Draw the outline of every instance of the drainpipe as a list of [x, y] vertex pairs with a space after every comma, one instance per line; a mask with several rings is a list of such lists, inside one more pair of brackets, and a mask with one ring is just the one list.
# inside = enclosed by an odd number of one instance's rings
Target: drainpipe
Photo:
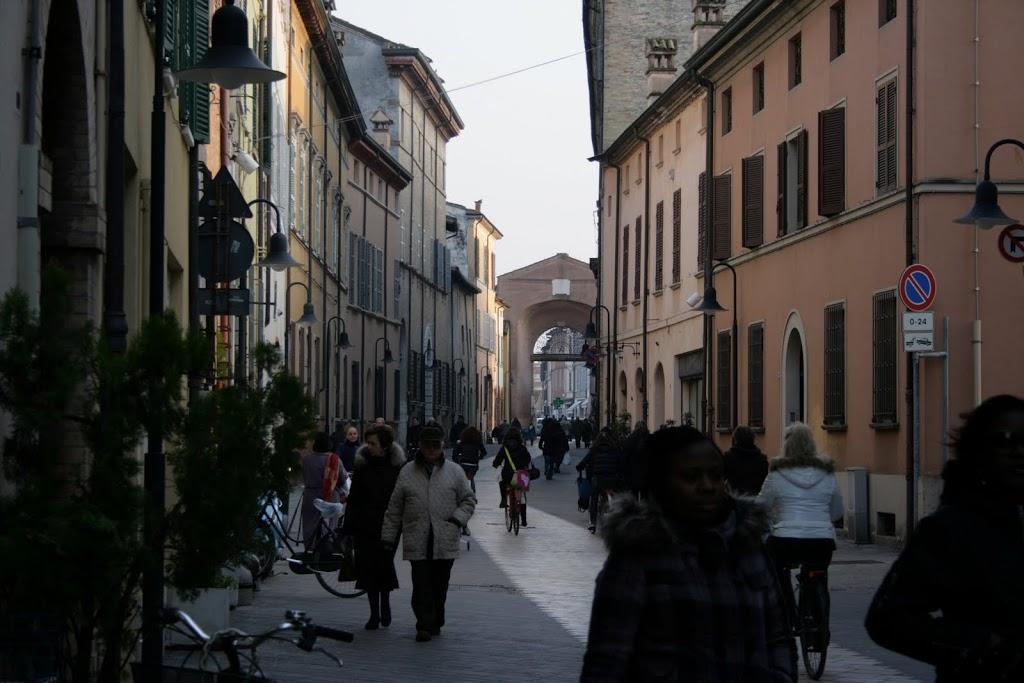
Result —
[[[915, 57], [914, 0], [907, 0], [906, 59], [907, 69], [905, 106], [906, 110], [905, 177], [905, 247], [906, 265], [913, 265], [917, 259], [917, 249], [914, 230], [914, 173], [913, 160], [914, 138], [914, 61]], [[918, 436], [915, 432], [915, 409], [919, 398], [918, 376], [916, 370], [917, 359], [915, 353], [906, 353], [907, 418], [906, 441], [906, 523], [905, 540], [909, 543], [916, 521], [917, 471], [915, 466], [916, 440]]]
[[[706, 179], [705, 188], [707, 195], [705, 204], [706, 208], [705, 224], [706, 228], [703, 276], [705, 288], [711, 285], [713, 276], [714, 236], [713, 224], [714, 208], [714, 194], [713, 190], [714, 172], [714, 108], [715, 86], [713, 82], [697, 72], [695, 78], [698, 84], [706, 89], [707, 94], [706, 127]], [[713, 339], [713, 317], [705, 315], [703, 323], [704, 375], [704, 398], [705, 406], [703, 418], [705, 432], [711, 434], [713, 427], [712, 416], [714, 409], [712, 381], [713, 375], [713, 351], [711, 343]]]
[[41, 268], [38, 204], [40, 149], [36, 134], [36, 120], [37, 116], [36, 99], [38, 64], [42, 56], [40, 32], [40, 0], [30, 0], [28, 41], [23, 51], [23, 134], [18, 156], [19, 170], [17, 264], [17, 285], [27, 295], [31, 309], [38, 309], [40, 288]]
[[613, 227], [614, 241], [614, 261], [612, 283], [613, 304], [612, 311], [612, 336], [610, 342], [609, 357], [610, 375], [614, 378], [612, 392], [610, 397], [612, 421], [617, 420], [617, 391], [614, 383], [617, 379], [618, 363], [617, 344], [618, 336], [619, 286], [619, 269], [620, 249], [619, 228], [621, 220], [621, 166], [608, 162], [608, 166], [616, 170], [615, 223]]
[[109, 36], [107, 146], [106, 190], [106, 252], [104, 274], [104, 327], [107, 344], [112, 351], [121, 352], [126, 349], [128, 329], [124, 307], [124, 237], [125, 132], [125, 61], [124, 38], [124, 0], [111, 0], [108, 8]]
[[643, 354], [642, 358], [643, 374], [643, 384], [642, 421], [647, 425], [649, 412], [648, 387], [649, 382], [648, 371], [648, 311], [650, 291], [649, 284], [650, 200], [650, 175], [651, 171], [650, 156], [651, 148], [649, 138], [645, 138], [634, 131], [635, 138], [645, 143], [645, 188], [644, 211], [643, 297], [642, 314], [642, 336]]

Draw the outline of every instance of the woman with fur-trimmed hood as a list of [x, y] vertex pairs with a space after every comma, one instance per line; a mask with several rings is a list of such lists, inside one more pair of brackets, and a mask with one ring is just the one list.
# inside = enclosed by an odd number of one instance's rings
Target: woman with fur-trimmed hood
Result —
[[843, 500], [834, 472], [834, 464], [831, 459], [818, 451], [810, 428], [805, 424], [797, 422], [786, 428], [782, 455], [770, 461], [770, 471], [756, 500], [768, 508], [772, 517], [772, 530], [767, 545], [780, 577], [781, 587], [789, 601], [793, 598], [788, 568], [799, 566], [803, 577], [810, 571], [826, 571], [836, 547], [833, 521], [843, 518]]
[[641, 503], [628, 494], [614, 497], [601, 531], [610, 553], [597, 579], [581, 681], [585, 683], [621, 681], [700, 681], [704, 683], [790, 683], [796, 681], [796, 653], [771, 567], [762, 539], [769, 526], [763, 508], [748, 500], [732, 499], [725, 489], [723, 454], [710, 439], [692, 427], [671, 427], [658, 430], [647, 439], [646, 495]]

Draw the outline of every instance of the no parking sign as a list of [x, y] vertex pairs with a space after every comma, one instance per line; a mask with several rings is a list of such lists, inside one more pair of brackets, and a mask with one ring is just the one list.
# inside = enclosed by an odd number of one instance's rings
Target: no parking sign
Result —
[[900, 298], [907, 310], [914, 312], [920, 312], [929, 309], [935, 300], [936, 290], [936, 282], [933, 274], [927, 267], [921, 264], [915, 264], [906, 268], [900, 277], [898, 290]]

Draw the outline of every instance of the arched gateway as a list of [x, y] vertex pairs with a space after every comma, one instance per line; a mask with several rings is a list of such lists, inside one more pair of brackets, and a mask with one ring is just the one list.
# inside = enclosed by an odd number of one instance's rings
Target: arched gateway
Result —
[[[508, 307], [505, 317], [510, 324], [510, 337], [511, 417], [518, 417], [525, 425], [531, 414], [531, 397], [533, 385], [534, 344], [542, 333], [554, 327], [565, 327], [582, 334], [588, 322], [590, 311], [596, 300], [596, 281], [589, 265], [562, 253], [553, 256], [498, 277], [498, 295]], [[574, 352], [578, 359], [579, 349]]]

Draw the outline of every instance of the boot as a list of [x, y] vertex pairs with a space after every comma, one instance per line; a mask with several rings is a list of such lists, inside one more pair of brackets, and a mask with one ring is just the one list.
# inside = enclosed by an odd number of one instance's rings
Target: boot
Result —
[[381, 622], [380, 615], [380, 602], [381, 594], [378, 592], [368, 592], [367, 594], [370, 608], [370, 618], [365, 627], [366, 630], [377, 630]]
[[380, 594], [380, 623], [382, 627], [389, 627], [392, 621], [392, 618], [390, 602], [390, 591], [385, 591]]
[[525, 528], [529, 525], [527, 525], [526, 512], [526, 508], [525, 503], [521, 509], [521, 526]]

